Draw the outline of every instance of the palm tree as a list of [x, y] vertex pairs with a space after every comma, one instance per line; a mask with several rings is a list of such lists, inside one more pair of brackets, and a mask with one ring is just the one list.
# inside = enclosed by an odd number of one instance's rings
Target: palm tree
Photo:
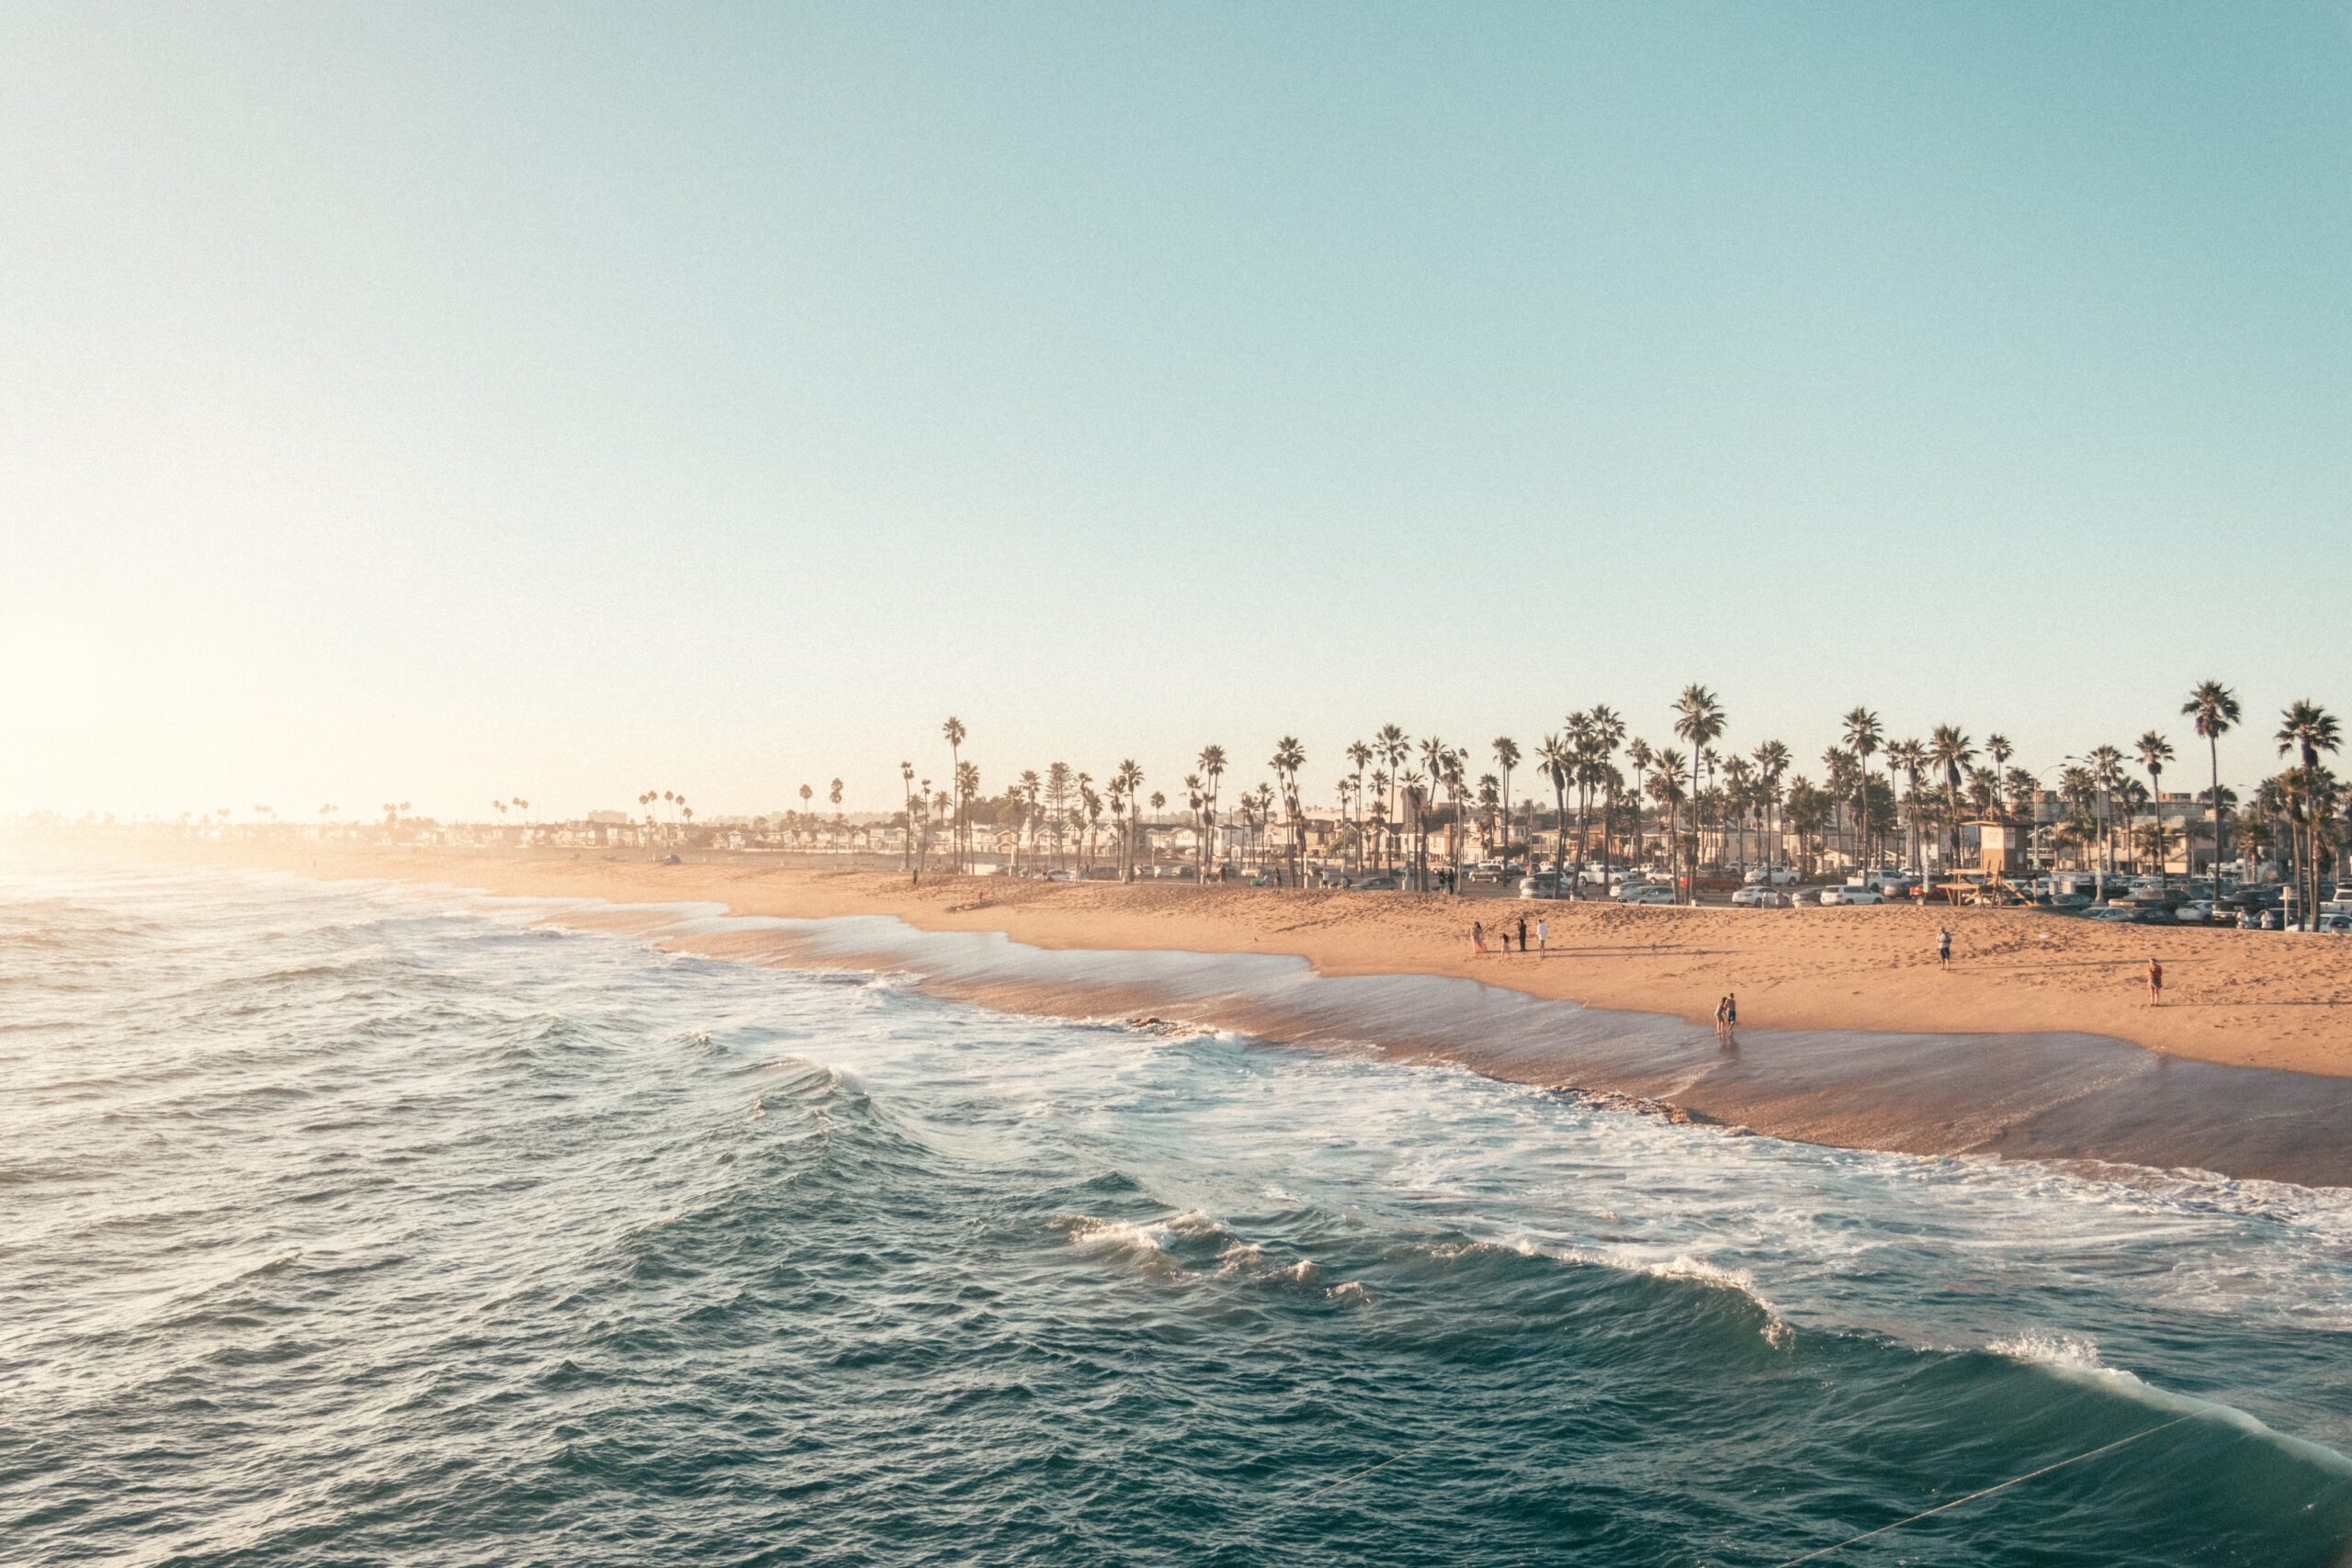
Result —
[[1210, 852], [1214, 851], [1218, 797], [1220, 791], [1222, 775], [1227, 765], [1227, 754], [1221, 746], [1212, 744], [1204, 748], [1196, 761], [1206, 780], [1207, 818], [1207, 838], [1204, 847], [1202, 873], [1204, 881]]
[[1289, 844], [1293, 887], [1299, 886], [1300, 864], [1299, 860], [1304, 830], [1303, 813], [1297, 782], [1298, 770], [1305, 765], [1306, 755], [1300, 742], [1294, 737], [1285, 736], [1279, 740], [1270, 764], [1281, 783], [1283, 806], [1291, 826]]
[[906, 816], [905, 835], [902, 844], [902, 869], [910, 869], [913, 864], [915, 820], [915, 810], [913, 788], [915, 772], [910, 761], [902, 760], [900, 766], [902, 784], [902, 798]]
[[2191, 717], [2196, 734], [2208, 740], [2211, 783], [2211, 830], [2214, 887], [2218, 897], [2222, 840], [2221, 788], [2218, 776], [2218, 739], [2233, 728], [2242, 717], [2241, 705], [2232, 690], [2219, 680], [2206, 680], [2196, 685], [2181, 710], [2183, 716]]
[[1920, 818], [1920, 775], [1930, 763], [1926, 746], [1915, 737], [1896, 742], [1887, 750], [1890, 770], [1901, 770], [1905, 774], [1907, 787], [1905, 821], [1906, 834], [1906, 869], [1916, 874], [1921, 869]]
[[[2150, 795], [2152, 807], [2159, 823], [2162, 819], [2160, 779], [2164, 765], [2174, 758], [2174, 750], [2166, 739], [2153, 729], [2143, 733], [2135, 745], [2136, 756], [2150, 777]], [[2157, 864], [2158, 886], [2160, 891], [2165, 886], [2165, 867], [2163, 858], [2159, 857]]]
[[1136, 807], [1138, 793], [1145, 779], [1143, 772], [1132, 758], [1120, 761], [1114, 773], [1114, 784], [1126, 804], [1127, 819], [1123, 835], [1125, 841], [1123, 880], [1134, 881], [1136, 843], [1138, 830]]
[[962, 869], [967, 873], [971, 870], [969, 806], [978, 797], [980, 788], [980, 777], [977, 763], [957, 762], [952, 782], [959, 832], [962, 842]]
[[1732, 807], [1732, 819], [1736, 824], [1739, 837], [1735, 848], [1735, 859], [1744, 865], [1747, 859], [1747, 820], [1748, 812], [1756, 798], [1753, 793], [1755, 783], [1754, 766], [1747, 758], [1734, 754], [1724, 765], [1727, 799]]
[[[1669, 869], [1679, 854], [1679, 809], [1687, 797], [1681, 781], [1684, 760], [1677, 749], [1668, 748], [1657, 753], [1656, 760], [1657, 772], [1649, 780], [1649, 792], [1665, 817]], [[1695, 896], [1695, 844], [1689, 858], [1693, 868], [1693, 891]]]
[[1442, 765], [1442, 780], [1447, 790], [1452, 815], [1447, 826], [1447, 844], [1449, 859], [1447, 876], [1449, 890], [1458, 895], [1461, 891], [1462, 840], [1466, 835], [1465, 802], [1468, 787], [1466, 770], [1467, 748], [1457, 748], [1446, 753]]
[[1634, 775], [1634, 829], [1632, 852], [1629, 863], [1638, 865], [1644, 861], [1645, 855], [1641, 815], [1641, 799], [1645, 792], [1645, 775], [1654, 760], [1654, 753], [1645, 739], [1636, 738], [1626, 746], [1626, 755]]
[[1576, 764], [1573, 744], [1555, 733], [1544, 736], [1535, 753], [1538, 771], [1550, 780], [1555, 787], [1556, 817], [1559, 831], [1555, 839], [1555, 879], [1556, 886], [1565, 878], [1566, 792]]
[[2295, 786], [2303, 802], [2301, 847], [2295, 851], [2296, 886], [2302, 928], [2312, 930], [2317, 905], [2319, 816], [2315, 806], [2323, 777], [2319, 755], [2337, 752], [2342, 741], [2337, 719], [2311, 699], [2302, 699], [2282, 711], [2280, 727], [2275, 736], [2280, 756], [2293, 751], [2299, 755], [2301, 776]]
[[1792, 760], [1792, 755], [1785, 742], [1770, 739], [1758, 745], [1751, 754], [1757, 772], [1758, 784], [1767, 812], [1766, 832], [1771, 842], [1768, 863], [1779, 864], [1781, 845], [1773, 829], [1773, 809], [1780, 800], [1780, 784]]
[[[1411, 753], [1411, 740], [1396, 724], [1387, 724], [1375, 732], [1373, 743], [1374, 751], [1385, 763], [1392, 784], [1401, 788], [1403, 767]], [[1401, 800], [1392, 807], [1392, 827], [1401, 833]]]
[[[942, 726], [942, 733], [951, 749], [951, 784], [960, 784], [960, 744], [967, 735], [966, 729], [957, 717], [950, 716]], [[956, 854], [959, 869], [963, 868], [965, 853], [963, 798], [959, 788], [956, 798], [953, 831]]]
[[1847, 749], [1855, 757], [1859, 769], [1859, 791], [1857, 820], [1862, 830], [1861, 850], [1863, 857], [1870, 857], [1869, 808], [1870, 759], [1878, 750], [1883, 738], [1883, 730], [1878, 716], [1864, 706], [1858, 705], [1844, 716], [1842, 735]]
[[1501, 848], [1498, 856], [1507, 861], [1510, 838], [1510, 791], [1511, 772], [1521, 759], [1521, 752], [1514, 740], [1507, 736], [1498, 736], [1491, 743], [1491, 750], [1500, 767], [1500, 789]]
[[1973, 741], [1958, 727], [1947, 724], [1935, 726], [1927, 748], [1929, 760], [1943, 772], [1946, 788], [1946, 818], [1949, 834], [1949, 853], [1943, 869], [1949, 874], [1958, 862], [1959, 790], [1963, 769], [1973, 762], [1976, 753]]
[[[1699, 789], [1698, 769], [1701, 753], [1723, 734], [1726, 724], [1722, 705], [1714, 694], [1702, 684], [1687, 685], [1675, 705], [1675, 732], [1693, 748], [1690, 762], [1692, 796]], [[1689, 890], [1690, 901], [1696, 903], [1696, 848], [1695, 836], [1690, 851]]]
[[[1622, 716], [1605, 704], [1597, 704], [1587, 712], [1588, 729], [1597, 754], [1599, 773], [1603, 780], [1615, 770], [1610, 760], [1625, 739], [1627, 726]], [[1604, 805], [1602, 861], [1607, 862], [1608, 812]]]
[[2094, 783], [2099, 792], [2101, 811], [2100, 846], [2101, 850], [2101, 881], [2098, 886], [2103, 896], [2103, 874], [2114, 867], [2115, 802], [2126, 781], [2122, 755], [2115, 746], [2103, 744], [2090, 750], [2086, 758]]
[[1351, 793], [1356, 829], [1355, 868], [1360, 874], [1363, 866], [1363, 809], [1364, 773], [1374, 754], [1371, 746], [1360, 739], [1346, 748], [1345, 755], [1351, 765], [1353, 784]]

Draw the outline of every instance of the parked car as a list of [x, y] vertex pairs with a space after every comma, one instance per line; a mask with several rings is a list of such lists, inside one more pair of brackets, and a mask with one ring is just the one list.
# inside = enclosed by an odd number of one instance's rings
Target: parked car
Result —
[[1560, 897], [1559, 885], [1556, 879], [1549, 874], [1522, 877], [1517, 885], [1517, 896], [1523, 899], [1555, 899]]
[[1744, 880], [1748, 886], [1786, 886], [1794, 885], [1800, 880], [1797, 872], [1792, 867], [1776, 865], [1768, 867], [1753, 867], [1746, 873]]
[[1910, 896], [1919, 886], [1919, 879], [1901, 870], [1883, 870], [1870, 874], [1863, 878], [1862, 886], [1891, 898]]
[[2133, 923], [2138, 919], [2140, 912], [2128, 905], [2110, 904], [2094, 905], [2081, 911], [2086, 918], [2104, 923]]
[[1759, 883], [1742, 887], [1731, 896], [1730, 902], [1735, 908], [1781, 908], [1789, 906], [1789, 896], [1775, 888]]
[[1379, 874], [1363, 878], [1353, 885], [1357, 890], [1381, 890], [1391, 891], [1397, 890], [1399, 886], [1397, 879], [1392, 875]]
[[2175, 919], [2179, 923], [2189, 924], [2210, 924], [2213, 915], [2213, 906], [2208, 901], [2193, 900], [2180, 905], [2173, 911]]
[[1613, 896], [1618, 902], [1629, 905], [1672, 905], [1675, 901], [1672, 890], [1663, 884], [1639, 883], [1622, 886]]
[[1884, 895], [1876, 889], [1852, 884], [1825, 887], [1818, 896], [1818, 903], [1824, 907], [1875, 906], [1884, 904]]
[[1469, 883], [1501, 883], [1506, 871], [1501, 862], [1495, 861], [1479, 862], [1469, 867], [1464, 874], [1464, 880]]

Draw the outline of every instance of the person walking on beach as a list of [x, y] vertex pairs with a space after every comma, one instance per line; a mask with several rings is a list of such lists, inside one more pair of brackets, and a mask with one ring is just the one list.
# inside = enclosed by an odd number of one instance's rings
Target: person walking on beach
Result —
[[1475, 953], [1483, 956], [1486, 951], [1483, 922], [1474, 921], [1471, 933]]
[[1548, 919], [1539, 919], [1536, 929], [1537, 953], [1540, 961], [1545, 956], [1548, 942]]
[[1940, 968], [1947, 970], [1951, 967], [1952, 935], [1949, 929], [1939, 927], [1938, 943], [1938, 956]]
[[2163, 985], [2163, 968], [2157, 959], [2151, 955], [2146, 967], [2146, 979], [2150, 1006], [2160, 1006]]
[[1528, 935], [1527, 923], [1521, 915], [1517, 921], [1518, 941], [1520, 953], [1523, 955], [1527, 950], [1527, 939]]
[[1714, 1015], [1719, 1043], [1727, 1047], [1736, 1043], [1736, 995], [1727, 993], [1719, 1001]]

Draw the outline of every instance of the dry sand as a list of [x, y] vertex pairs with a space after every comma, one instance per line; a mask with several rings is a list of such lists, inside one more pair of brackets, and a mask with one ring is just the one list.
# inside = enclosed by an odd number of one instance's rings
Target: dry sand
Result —
[[[446, 883], [506, 895], [649, 902], [710, 901], [740, 914], [805, 918], [890, 914], [928, 931], [1000, 931], [1023, 942], [1057, 948], [1158, 949], [1295, 954], [1329, 975], [1418, 973], [1467, 977], [1550, 998], [1708, 1021], [1720, 994], [1736, 991], [1745, 1028], [2096, 1034], [2120, 1039], [2163, 1054], [2218, 1063], [2352, 1077], [2352, 939], [2285, 933], [2110, 926], [2027, 911], [1909, 908], [1684, 909], [1368, 893], [933, 877], [911, 888], [905, 875], [792, 867], [757, 857], [707, 856], [673, 866], [598, 851], [476, 851], [324, 844], [138, 840], [121, 847], [140, 859], [281, 870], [308, 875]], [[1549, 920], [1551, 955], [1473, 955], [1470, 924]], [[2166, 972], [2164, 1005], [2148, 1006], [2143, 971], [2153, 955]], [[1953, 931], [1955, 963], [1947, 973], [1934, 958], [1938, 926]]]

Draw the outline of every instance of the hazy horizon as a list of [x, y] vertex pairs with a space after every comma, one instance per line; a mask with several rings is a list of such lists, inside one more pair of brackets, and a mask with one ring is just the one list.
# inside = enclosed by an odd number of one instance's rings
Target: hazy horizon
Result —
[[1306, 744], [1306, 795], [1329, 805], [1346, 744], [1389, 722], [1472, 749], [1475, 778], [1498, 733], [1530, 751], [1568, 710], [1605, 701], [1657, 745], [1688, 682], [1721, 695], [1730, 750], [1782, 739], [1807, 774], [1857, 703], [1899, 739], [1946, 722], [2009, 736], [2025, 768], [2159, 728], [2179, 751], [2165, 784], [2199, 788], [2206, 760], [2178, 707], [2197, 680], [2229, 681], [2247, 711], [2222, 761], [2240, 787], [2278, 768], [2268, 737], [2287, 702], [2352, 703], [2330, 626], [2352, 462], [2352, 6], [1183, 8], [29, 7], [1, 8], [0, 496], [15, 556], [0, 604], [0, 811], [373, 813], [383, 799], [467, 818], [512, 795], [566, 817], [676, 788], [704, 815], [775, 811], [841, 776], [852, 812], [895, 807], [902, 757], [944, 782], [951, 712], [989, 792], [1058, 758], [1101, 776], [1129, 756], [1168, 794], [1212, 740], [1249, 784], [1283, 734]]

